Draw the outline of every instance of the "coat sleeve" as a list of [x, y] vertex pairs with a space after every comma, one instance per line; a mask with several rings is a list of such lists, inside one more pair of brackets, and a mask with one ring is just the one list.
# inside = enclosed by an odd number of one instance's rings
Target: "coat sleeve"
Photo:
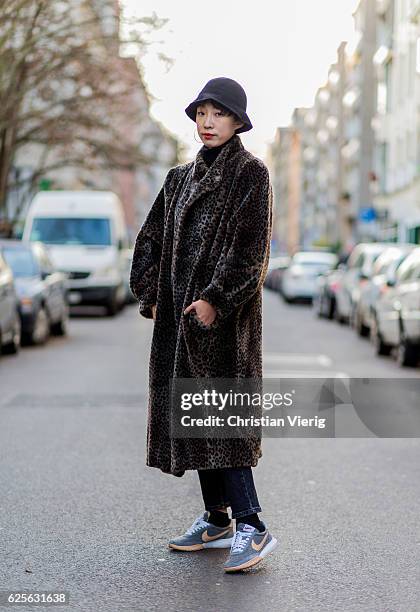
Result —
[[156, 304], [158, 283], [165, 221], [165, 190], [171, 171], [169, 171], [164, 183], [149, 211], [145, 220], [136, 237], [131, 268], [129, 285], [132, 292], [138, 301], [140, 314], [146, 318], [153, 319], [151, 306]]
[[232, 228], [232, 239], [230, 243], [225, 245], [214, 272], [211, 283], [200, 293], [199, 298], [207, 301], [215, 307], [219, 319], [223, 319], [230, 315], [236, 308], [250, 299], [261, 287], [267, 273], [272, 227], [272, 190], [267, 167], [260, 161], [256, 171], [250, 171], [244, 179], [245, 189], [241, 196], [242, 202], [229, 224]]

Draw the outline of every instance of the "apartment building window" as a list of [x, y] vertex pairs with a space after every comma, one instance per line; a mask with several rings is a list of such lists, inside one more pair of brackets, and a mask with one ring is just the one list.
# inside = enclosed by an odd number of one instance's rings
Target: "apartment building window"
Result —
[[420, 36], [418, 39], [417, 37], [416, 50], [416, 70], [420, 75]]
[[406, 144], [406, 165], [405, 163], [406, 171], [406, 181], [408, 182], [412, 180], [415, 173], [415, 151], [413, 151], [413, 143], [412, 134], [410, 131], [406, 131], [405, 146]]
[[402, 55], [398, 54], [395, 59], [395, 82], [394, 86], [395, 90], [395, 96], [396, 108], [401, 102], [403, 97], [402, 92], [402, 78], [403, 74], [402, 65]]
[[387, 91], [386, 84], [382, 82], [379, 82], [377, 88], [377, 112], [382, 115], [386, 113], [387, 109]]
[[409, 45], [408, 77], [408, 95], [413, 95], [414, 93], [415, 76], [416, 68], [416, 46], [417, 48], [416, 42], [410, 42]]
[[385, 194], [387, 187], [387, 174], [388, 152], [388, 146], [386, 142], [384, 142], [379, 145], [379, 171], [380, 191]]
[[396, 145], [396, 149], [397, 153], [396, 158], [396, 184], [397, 188], [401, 188], [403, 181], [404, 163], [403, 159], [404, 153], [404, 146], [402, 137], [401, 136], [397, 138]]
[[417, 174], [420, 175], [420, 125], [417, 131], [416, 145], [417, 144], [416, 158]]
[[391, 98], [392, 92], [391, 88], [392, 66], [392, 61], [387, 61], [384, 67], [384, 80], [386, 91], [386, 111], [389, 113], [391, 110]]
[[401, 53], [399, 57], [400, 64], [399, 67], [400, 78], [399, 89], [399, 103], [402, 104], [405, 102], [407, 95], [407, 88], [406, 90], [407, 82], [407, 53]]
[[409, 243], [418, 244], [420, 244], [420, 226], [417, 226], [409, 228], [407, 234], [408, 234], [407, 239]]

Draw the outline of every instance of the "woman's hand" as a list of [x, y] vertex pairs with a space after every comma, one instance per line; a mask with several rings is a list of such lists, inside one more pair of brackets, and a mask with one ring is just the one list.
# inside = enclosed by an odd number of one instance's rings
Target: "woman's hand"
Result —
[[191, 310], [195, 310], [197, 317], [203, 324], [207, 325], [211, 325], [214, 321], [217, 313], [215, 309], [211, 304], [204, 300], [200, 299], [191, 303], [184, 311], [184, 315], [188, 314]]
[[156, 319], [156, 305], [154, 305], [150, 308], [152, 308], [152, 315], [154, 322]]

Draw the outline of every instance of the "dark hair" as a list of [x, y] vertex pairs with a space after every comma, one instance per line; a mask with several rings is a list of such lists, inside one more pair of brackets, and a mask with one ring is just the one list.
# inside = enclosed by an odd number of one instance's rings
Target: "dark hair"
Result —
[[229, 109], [222, 104], [212, 99], [207, 99], [209, 100], [206, 100], [201, 103], [197, 104], [196, 109], [205, 102], [208, 101], [212, 103], [214, 107], [222, 111], [228, 116], [232, 116], [234, 121], [239, 122], [241, 122], [241, 119], [234, 113]]

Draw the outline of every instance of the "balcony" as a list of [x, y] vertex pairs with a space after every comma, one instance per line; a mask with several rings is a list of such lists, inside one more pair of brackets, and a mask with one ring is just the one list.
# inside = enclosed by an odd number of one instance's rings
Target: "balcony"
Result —
[[343, 146], [341, 151], [344, 159], [349, 162], [354, 160], [358, 157], [360, 149], [360, 141], [356, 138], [352, 138], [347, 144]]
[[360, 91], [359, 89], [355, 87], [356, 88], [350, 89], [344, 94], [343, 99], [343, 104], [345, 108], [350, 110], [354, 108], [358, 102], [360, 97]]
[[374, 55], [373, 60], [374, 64], [378, 66], [382, 65], [389, 60], [392, 56], [391, 49], [385, 45], [380, 45], [382, 46], [379, 46]]

